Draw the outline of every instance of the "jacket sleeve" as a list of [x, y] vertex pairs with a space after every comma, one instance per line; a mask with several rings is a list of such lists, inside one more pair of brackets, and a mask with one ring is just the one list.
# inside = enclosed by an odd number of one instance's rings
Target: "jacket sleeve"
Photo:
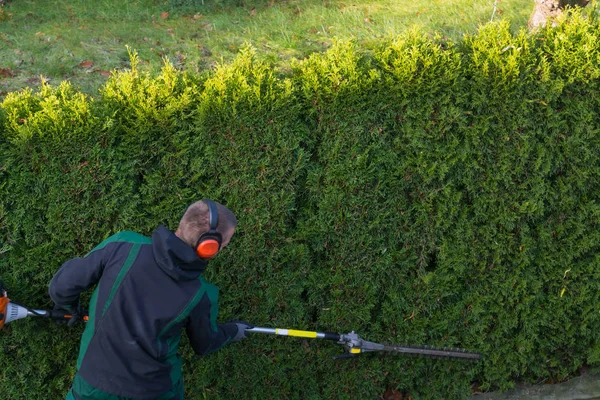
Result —
[[71, 259], [64, 263], [54, 276], [49, 285], [49, 294], [54, 303], [60, 307], [69, 310], [78, 304], [80, 294], [88, 289], [98, 282], [102, 274], [104, 267], [104, 261], [103, 257], [105, 253], [104, 249], [94, 250], [84, 257]]
[[216, 321], [218, 314], [218, 289], [209, 283], [205, 282], [208, 288], [197, 306], [192, 310], [186, 328], [186, 333], [195, 352], [198, 356], [209, 354], [220, 349], [228, 343], [232, 338], [236, 336], [238, 329], [236, 323], [217, 323]]

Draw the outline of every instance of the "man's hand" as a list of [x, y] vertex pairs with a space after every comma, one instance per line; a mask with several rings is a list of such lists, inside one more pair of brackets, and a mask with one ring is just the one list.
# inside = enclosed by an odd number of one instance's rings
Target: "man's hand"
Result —
[[236, 342], [246, 338], [246, 329], [249, 329], [254, 328], [254, 325], [250, 323], [243, 321], [235, 320], [231, 320], [230, 323], [235, 323], [238, 329], [238, 331], [236, 335], [232, 338], [231, 342]]
[[66, 306], [62, 307], [57, 305], [54, 306], [53, 310], [62, 313], [67, 313], [71, 315], [71, 319], [61, 318], [54, 319], [57, 325], [65, 324], [70, 327], [74, 325], [77, 321], [81, 320], [81, 312], [79, 303], [75, 304], [77, 305], [71, 306]]

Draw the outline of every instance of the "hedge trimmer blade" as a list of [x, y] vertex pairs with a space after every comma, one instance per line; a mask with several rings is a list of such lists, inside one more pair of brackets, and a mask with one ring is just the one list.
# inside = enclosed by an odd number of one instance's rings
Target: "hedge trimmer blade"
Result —
[[366, 341], [353, 331], [347, 334], [329, 333], [293, 330], [273, 328], [256, 327], [246, 330], [250, 332], [309, 338], [331, 340], [343, 345], [347, 354], [332, 357], [335, 359], [348, 358], [352, 358], [356, 357], [360, 354], [371, 352], [381, 352], [395, 354], [412, 355], [436, 358], [464, 360], [467, 361], [477, 361], [482, 358], [481, 354], [457, 348], [438, 348], [431, 346], [419, 346], [389, 345]]
[[467, 350], [458, 348], [439, 348], [431, 346], [415, 346], [382, 344], [364, 340], [353, 331], [345, 335], [340, 335], [339, 344], [343, 344], [348, 354], [344, 356], [347, 357], [369, 352], [383, 352], [395, 354], [412, 355], [436, 358], [445, 358], [476, 361], [482, 358], [479, 353], [469, 352]]
[[467, 351], [469, 350], [458, 348], [451, 348], [427, 346], [386, 345], [382, 345], [376, 344], [382, 347], [379, 349], [368, 349], [362, 348], [360, 353], [379, 351], [389, 353], [415, 356], [419, 356], [442, 359], [451, 359], [477, 361], [481, 358], [481, 354]]
[[448, 348], [444, 347], [440, 348], [429, 346], [416, 346], [418, 347], [407, 346], [385, 345], [384, 351], [388, 352], [414, 355], [418, 355], [435, 358], [446, 358], [477, 361], [482, 358], [481, 354], [473, 352], [469, 352], [468, 350], [459, 348]]

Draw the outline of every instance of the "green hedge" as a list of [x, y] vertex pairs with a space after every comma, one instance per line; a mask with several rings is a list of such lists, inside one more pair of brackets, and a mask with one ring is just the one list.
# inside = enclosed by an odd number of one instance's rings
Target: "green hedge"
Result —
[[[186, 392], [190, 398], [376, 398], [391, 387], [409, 393], [416, 399], [465, 398], [473, 390], [509, 389], [516, 381], [555, 382], [576, 375], [581, 367], [600, 366], [600, 255], [600, 25], [577, 14], [555, 29], [512, 35], [506, 23], [491, 24], [456, 44], [414, 31], [382, 42], [378, 51], [364, 52], [351, 42], [338, 42], [328, 51], [297, 62], [290, 71], [277, 71], [247, 47], [234, 62], [197, 77], [179, 72], [167, 63], [156, 78], [139, 71], [137, 56], [132, 52], [132, 71], [115, 72], [96, 98], [85, 97], [67, 83], [9, 94], [0, 107], [0, 273], [14, 299], [38, 308], [51, 307], [46, 287], [63, 261], [84, 253], [112, 233], [129, 228], [148, 235], [162, 222], [173, 230], [188, 204], [205, 196], [225, 203], [239, 216], [239, 229], [230, 247], [211, 264], [206, 277], [221, 288], [221, 320], [236, 317], [264, 326], [347, 332], [354, 329], [369, 340], [470, 348], [486, 355], [480, 364], [371, 355], [348, 362], [330, 360], [343, 349], [328, 342], [256, 336], [198, 360], [184, 344]], [[11, 324], [0, 333], [2, 370], [0, 392], [11, 398], [62, 398], [73, 376], [81, 327], [70, 329], [31, 319]]]

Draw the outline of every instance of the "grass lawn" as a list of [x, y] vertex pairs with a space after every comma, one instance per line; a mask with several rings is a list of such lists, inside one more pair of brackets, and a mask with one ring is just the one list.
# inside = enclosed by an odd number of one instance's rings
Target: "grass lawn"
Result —
[[[111, 70], [128, 67], [129, 61], [126, 45], [137, 50], [145, 68], [155, 71], [161, 67], [163, 57], [168, 57], [176, 67], [193, 71], [209, 70], [217, 63], [230, 61], [246, 41], [258, 49], [259, 57], [272, 61], [278, 68], [285, 68], [293, 58], [302, 58], [311, 53], [326, 50], [335, 38], [346, 39], [352, 38], [368, 47], [381, 38], [398, 34], [414, 26], [420, 26], [426, 32], [438, 32], [453, 40], [459, 40], [464, 33], [476, 31], [479, 25], [490, 20], [494, 9], [494, 0], [373, 0], [369, 1], [315, 0], [289, 0], [285, 1], [263, 0], [205, 0], [204, 6], [200, 0], [10, 0], [0, 11], [0, 99], [8, 92], [39, 84], [41, 74], [53, 84], [67, 79], [86, 93], [94, 93], [106, 80]], [[496, 18], [508, 18], [514, 31], [524, 27], [533, 8], [533, 0], [498, 0]]]

